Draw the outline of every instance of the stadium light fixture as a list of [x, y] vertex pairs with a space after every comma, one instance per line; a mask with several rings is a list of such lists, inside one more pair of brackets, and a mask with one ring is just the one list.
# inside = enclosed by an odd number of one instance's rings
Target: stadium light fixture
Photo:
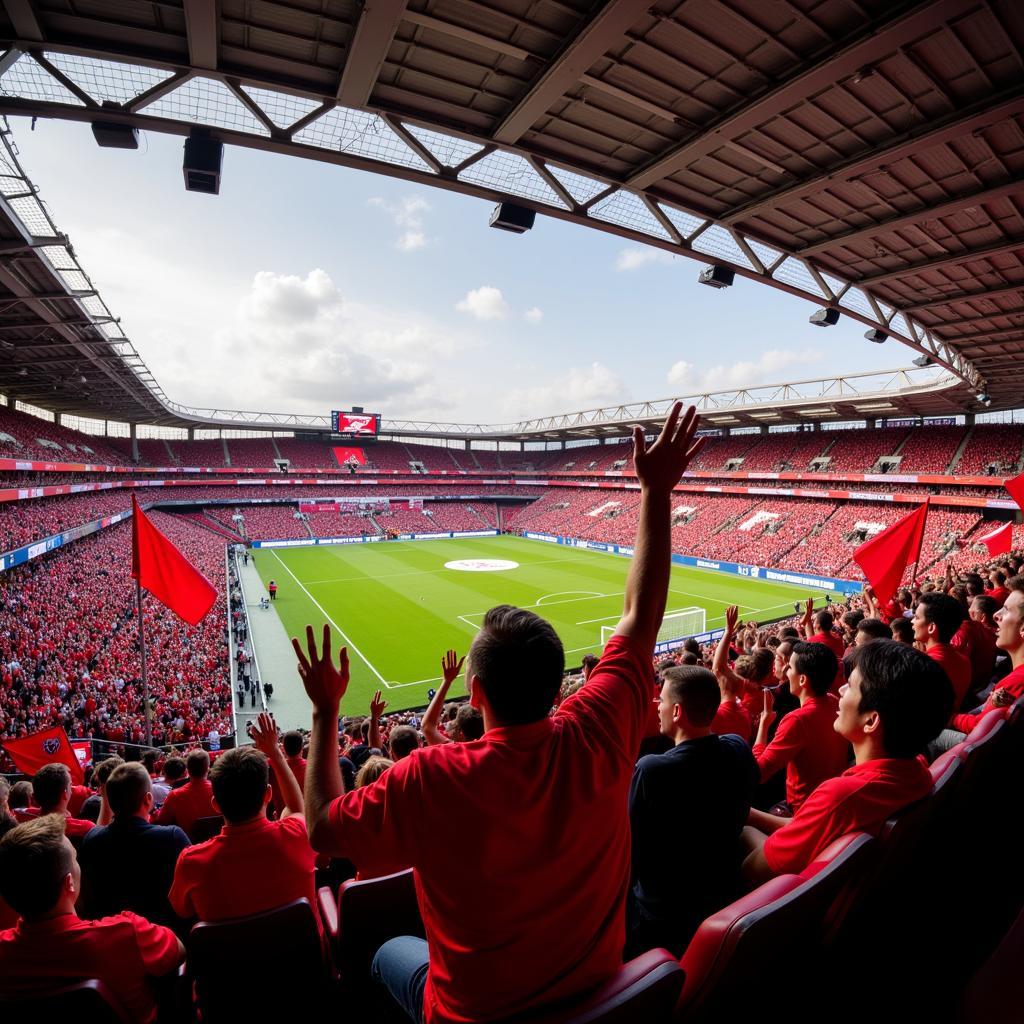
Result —
[[535, 211], [529, 208], [510, 203], [499, 203], [494, 209], [489, 221], [490, 227], [521, 234], [531, 229], [534, 225], [536, 215]]
[[833, 326], [837, 324], [840, 316], [839, 310], [834, 308], [822, 307], [809, 317], [809, 323], [815, 326], [822, 327]]
[[864, 338], [869, 341], [878, 344], [883, 344], [888, 338], [888, 334], [880, 329], [875, 328], [865, 331]]
[[195, 130], [186, 139], [184, 145], [183, 172], [186, 190], [218, 195], [219, 191], [223, 159], [223, 144], [211, 138], [206, 132]]
[[978, 393], [977, 399], [980, 404], [986, 407], [990, 406], [992, 404], [992, 400], [986, 392]]
[[932, 365], [932, 358], [926, 355], [922, 355], [912, 360], [912, 361], [915, 366], [922, 368]]
[[130, 125], [111, 122], [95, 121], [91, 126], [95, 140], [100, 147], [133, 150], [139, 150], [139, 143], [138, 130]]
[[734, 271], [727, 267], [717, 264], [713, 264], [703, 269], [700, 273], [698, 279], [699, 283], [718, 289], [730, 287], [734, 282]]

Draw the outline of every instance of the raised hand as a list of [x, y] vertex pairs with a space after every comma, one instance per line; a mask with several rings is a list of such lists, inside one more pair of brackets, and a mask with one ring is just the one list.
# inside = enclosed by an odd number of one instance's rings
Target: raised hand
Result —
[[371, 717], [379, 720], [387, 706], [386, 700], [382, 699], [382, 691], [377, 689], [370, 703], [370, 709]]
[[463, 658], [457, 660], [457, 654], [455, 650], [449, 649], [443, 657], [441, 661], [441, 665], [445, 686], [449, 685], [458, 677], [465, 659]]
[[763, 690], [763, 708], [760, 719], [759, 728], [767, 730], [777, 717], [777, 714], [774, 709], [774, 698], [772, 692], [767, 688]]
[[262, 712], [251, 726], [250, 733], [254, 746], [269, 758], [273, 756], [278, 750], [278, 735], [276, 723], [272, 715]]
[[682, 402], [675, 402], [670, 411], [659, 436], [651, 446], [647, 448], [643, 430], [639, 425], [633, 428], [635, 472], [642, 486], [650, 492], [668, 495], [679, 481], [689, 462], [699, 453], [705, 442], [704, 438], [693, 439], [699, 422], [695, 407], [689, 407], [681, 420]]
[[726, 608], [725, 619], [726, 634], [730, 636], [734, 634], [739, 620], [739, 610], [738, 606], [730, 606]]
[[338, 667], [334, 666], [332, 660], [330, 627], [325, 623], [323, 627], [322, 650], [318, 655], [313, 626], [306, 626], [306, 651], [304, 652], [297, 638], [292, 638], [292, 645], [298, 659], [298, 672], [308, 695], [316, 710], [336, 715], [342, 698], [346, 692], [349, 680], [349, 661], [346, 647], [341, 647], [338, 656]]

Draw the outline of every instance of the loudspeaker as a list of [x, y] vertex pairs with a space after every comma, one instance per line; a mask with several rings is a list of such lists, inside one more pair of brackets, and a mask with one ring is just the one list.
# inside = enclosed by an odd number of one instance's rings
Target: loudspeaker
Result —
[[192, 135], [186, 139], [184, 146], [183, 172], [186, 190], [195, 191], [211, 194], [218, 194], [223, 160], [223, 144], [206, 136]]
[[489, 226], [516, 233], [523, 233], [532, 228], [534, 224], [536, 215], [534, 210], [509, 203], [500, 203], [494, 210], [489, 221]]
[[729, 268], [719, 265], [712, 265], [702, 270], [699, 276], [699, 283], [707, 285], [719, 289], [729, 287], [734, 283], [734, 272]]
[[106, 148], [115, 148], [136, 150], [139, 148], [138, 131], [131, 125], [107, 122], [93, 122], [91, 126], [96, 141], [99, 146]]

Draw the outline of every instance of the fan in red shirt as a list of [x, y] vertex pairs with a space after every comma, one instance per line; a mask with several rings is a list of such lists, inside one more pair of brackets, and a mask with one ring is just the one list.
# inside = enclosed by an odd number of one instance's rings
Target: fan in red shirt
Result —
[[1007, 573], [1001, 569], [997, 569], [992, 571], [989, 577], [991, 587], [986, 590], [986, 595], [993, 599], [1001, 608], [1010, 593], [1008, 586]]
[[[304, 785], [307, 760], [302, 755], [304, 740], [302, 733], [296, 730], [292, 730], [285, 733], [281, 738], [281, 745], [283, 749], [286, 763], [297, 781], [300, 791]], [[280, 816], [281, 809], [285, 806], [276, 771], [271, 773], [272, 800], [275, 816]]]
[[0, 842], [0, 894], [21, 917], [16, 927], [0, 932], [0, 993], [4, 996], [51, 992], [56, 985], [94, 977], [104, 983], [118, 1000], [129, 1019], [146, 1024], [157, 1021], [156, 1003], [148, 980], [174, 971], [184, 960], [184, 948], [172, 931], [128, 912], [92, 921], [80, 920], [74, 909], [80, 890], [80, 872], [75, 851], [65, 835], [61, 816], [48, 815], [12, 828]]
[[791, 653], [787, 676], [790, 691], [801, 704], [783, 718], [772, 741], [768, 744], [768, 731], [775, 718], [771, 693], [766, 690], [764, 696], [764, 710], [759, 723], [753, 751], [764, 783], [781, 768], [786, 767], [786, 808], [781, 815], [795, 813], [820, 782], [844, 772], [849, 760], [849, 744], [834, 728], [839, 702], [828, 692], [836, 674], [836, 656], [823, 644], [798, 642]]
[[962, 628], [966, 628], [969, 637], [968, 654], [972, 668], [972, 690], [976, 691], [984, 689], [992, 677], [996, 654], [996, 639], [997, 627], [994, 616], [999, 609], [997, 603], [986, 595], [977, 595], [970, 601], [968, 616]]
[[957, 600], [949, 595], [937, 592], [928, 592], [922, 594], [916, 606], [912, 620], [915, 644], [943, 668], [954, 690], [953, 712], [959, 711], [970, 687], [972, 675], [971, 664], [967, 657], [951, 645], [951, 640], [959, 628], [964, 616], [963, 608]]
[[[224, 814], [225, 824], [219, 835], [181, 852], [169, 896], [174, 911], [183, 918], [197, 917], [207, 922], [259, 913], [305, 897], [316, 908], [314, 877], [315, 858], [307, 836], [302, 794], [277, 742], [277, 729], [270, 715], [263, 713], [249, 732], [255, 745], [235, 748], [219, 756], [210, 774], [217, 811]], [[270, 821], [265, 814], [272, 795], [268, 775], [272, 765], [282, 794], [282, 810], [278, 821]]]
[[948, 749], [964, 739], [981, 720], [986, 713], [994, 708], [1009, 706], [1024, 696], [1024, 575], [1017, 575], [1007, 581], [1008, 596], [1003, 605], [995, 614], [994, 619], [997, 627], [996, 646], [1007, 653], [1011, 659], [1012, 671], [1002, 679], [986, 700], [983, 706], [972, 713], [954, 715], [950, 729], [945, 730], [932, 748], [935, 753]]
[[482, 711], [486, 732], [480, 740], [418, 748], [370, 785], [343, 795], [338, 759], [338, 713], [348, 682], [347, 652], [332, 664], [330, 629], [324, 626], [322, 655], [308, 626], [306, 651], [294, 640], [300, 676], [315, 707], [305, 797], [311, 840], [317, 851], [392, 870], [413, 866], [427, 940], [399, 936], [381, 946], [372, 971], [413, 1019], [442, 1024], [525, 1016], [594, 988], [619, 970], [625, 938], [624, 901], [629, 880], [630, 836], [627, 801], [635, 759], [654, 693], [651, 654], [665, 609], [669, 577], [671, 492], [702, 441], [692, 442], [698, 420], [692, 407], [680, 424], [681, 405], [676, 402], [657, 441], [648, 450], [641, 428], [634, 430], [635, 466], [641, 489], [638, 532], [626, 590], [623, 616], [588, 682], [550, 714], [562, 681], [564, 650], [552, 627], [530, 611], [504, 605], [490, 610], [470, 649], [466, 673], [471, 702]]
[[199, 819], [219, 814], [213, 803], [213, 789], [207, 777], [210, 765], [209, 753], [197, 748], [187, 753], [186, 762], [189, 781], [183, 786], [168, 793], [167, 797], [156, 818], [156, 823], [162, 825], [179, 825], [191, 840], [195, 824]]
[[932, 782], [925, 759], [918, 755], [939, 732], [951, 713], [953, 694], [948, 678], [936, 663], [917, 650], [894, 641], [879, 639], [856, 649], [850, 680], [843, 688], [835, 730], [852, 744], [856, 764], [842, 775], [822, 782], [791, 819], [759, 813], [757, 828], [747, 826], [742, 837], [748, 853], [742, 870], [748, 879], [757, 883], [780, 873], [800, 873], [833, 841], [856, 830], [876, 834], [888, 816], [930, 793]]
[[70, 771], [64, 763], [52, 763], [41, 767], [32, 780], [33, 799], [36, 806], [18, 809], [14, 813], [17, 820], [24, 822], [50, 814], [60, 815], [65, 821], [65, 834], [72, 838], [82, 837], [95, 827], [95, 823], [91, 821], [72, 817], [67, 809], [73, 793]]
[[842, 665], [846, 647], [842, 639], [833, 632], [834, 618], [828, 610], [824, 609], [816, 613], [813, 612], [813, 598], [808, 598], [804, 615], [801, 624], [801, 631], [807, 642], [824, 644], [837, 658], [837, 670], [831, 690], [834, 694], [838, 692], [845, 679]]

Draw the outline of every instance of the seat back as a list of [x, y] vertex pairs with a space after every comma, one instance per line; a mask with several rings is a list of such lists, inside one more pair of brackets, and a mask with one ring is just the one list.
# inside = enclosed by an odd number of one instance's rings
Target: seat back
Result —
[[413, 870], [409, 870], [368, 880], [349, 880], [343, 883], [338, 893], [338, 930], [336, 962], [346, 984], [368, 982], [373, 957], [382, 944], [392, 938], [404, 935], [426, 937], [418, 905]]
[[0, 994], [0, 1007], [7, 1011], [5, 1019], [22, 1021], [31, 1019], [45, 1021], [68, 1020], [88, 1021], [92, 1024], [130, 1024], [131, 1018], [108, 987], [99, 979], [89, 979], [55, 988], [51, 987], [37, 993], [13, 996]]
[[204, 842], [219, 834], [223, 826], [224, 820], [222, 814], [198, 818], [193, 825], [190, 837], [192, 844], [198, 844]]
[[[253, 1019], [268, 1019], [280, 1013], [294, 1012], [295, 992], [302, 992], [304, 1000], [315, 999], [325, 984], [328, 976], [318, 923], [308, 900], [299, 899], [273, 910], [217, 922], [199, 922], [193, 926], [187, 940], [189, 974], [193, 980], [197, 1002], [205, 1024], [239, 1020], [251, 1015]], [[273, 965], [274, 982], [263, 984], [253, 969], [264, 964]]]
[[684, 974], [677, 960], [666, 949], [656, 949], [647, 952], [623, 965], [606, 983], [577, 1001], [547, 1010], [535, 1011], [524, 1017], [505, 1020], [502, 1024], [636, 1024], [660, 1024], [669, 1022], [683, 985]]

